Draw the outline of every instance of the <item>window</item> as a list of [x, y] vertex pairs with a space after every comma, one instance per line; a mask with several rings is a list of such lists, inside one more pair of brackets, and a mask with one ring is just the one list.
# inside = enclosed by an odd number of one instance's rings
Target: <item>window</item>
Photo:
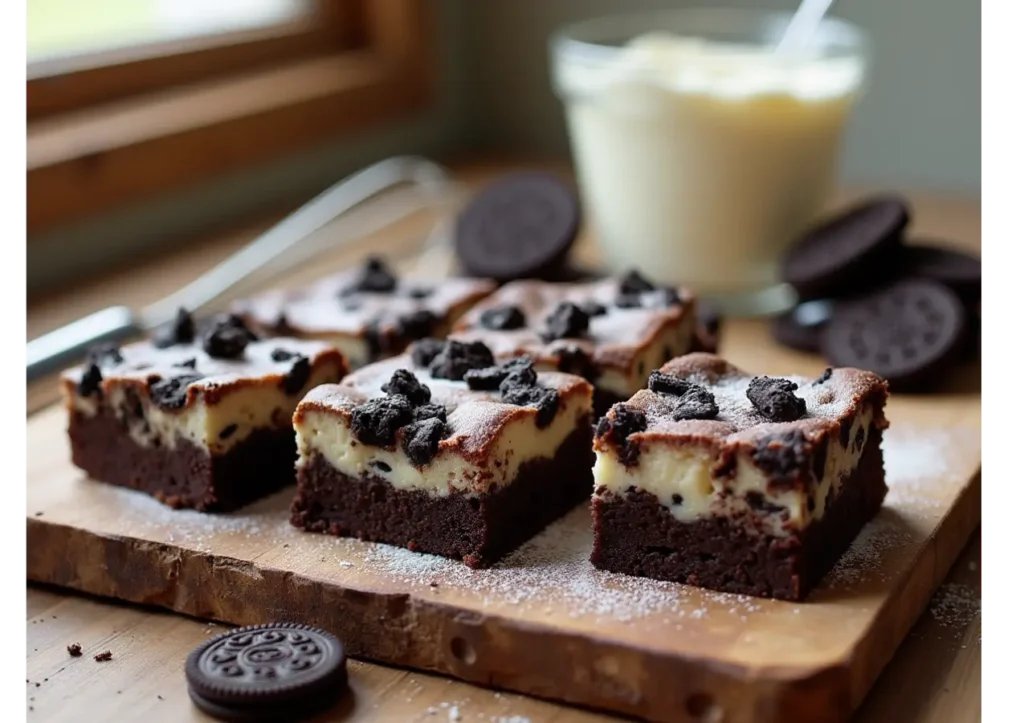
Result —
[[429, 3], [424, 0], [89, 0], [29, 0], [27, 77], [28, 147], [28, 227], [31, 234], [224, 174], [341, 133], [399, 117], [423, 106], [428, 97], [429, 77], [427, 20]]

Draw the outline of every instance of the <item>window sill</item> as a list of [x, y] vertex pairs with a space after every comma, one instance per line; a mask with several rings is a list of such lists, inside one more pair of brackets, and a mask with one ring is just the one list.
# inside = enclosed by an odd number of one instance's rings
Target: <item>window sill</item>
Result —
[[341, 51], [216, 80], [212, 80], [30, 121], [27, 136], [28, 238], [36, 234], [203, 181], [307, 147], [325, 139], [400, 119], [428, 105], [432, 94], [430, 65], [421, 14], [415, 11], [416, 0], [373, 4], [372, 38], [368, 49]]
[[30, 233], [235, 169], [314, 142], [328, 136], [398, 118], [425, 105], [426, 94], [397, 68], [367, 52], [357, 52], [303, 62], [249, 76], [166, 93], [156, 98], [132, 101], [30, 124], [28, 135], [28, 228]]

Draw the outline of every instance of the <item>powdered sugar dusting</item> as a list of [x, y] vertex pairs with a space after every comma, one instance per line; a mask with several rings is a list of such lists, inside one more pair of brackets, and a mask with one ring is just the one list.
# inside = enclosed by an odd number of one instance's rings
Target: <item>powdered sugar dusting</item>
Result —
[[214, 542], [230, 535], [271, 545], [280, 544], [296, 532], [289, 522], [287, 513], [293, 490], [286, 490], [259, 501], [239, 511], [228, 514], [210, 514], [187, 509], [175, 510], [144, 494], [103, 484], [98, 491], [105, 495], [112, 495], [118, 498], [110, 504], [130, 512], [133, 527], [139, 532], [157, 538], [157, 532], [164, 531], [164, 542], [180, 544], [185, 543], [188, 547], [202, 551], [212, 551]]
[[[233, 514], [217, 515], [168, 508], [143, 494], [96, 483], [89, 483], [97, 502], [123, 511], [116, 531], [206, 552], [216, 552], [254, 559], [271, 547], [292, 548], [282, 552], [320, 560], [319, 575], [348, 577], [370, 568], [382, 584], [479, 607], [505, 607], [504, 614], [520, 614], [540, 620], [552, 616], [631, 623], [655, 617], [683, 630], [694, 630], [729, 616], [741, 622], [775, 602], [596, 570], [589, 561], [593, 540], [589, 507], [583, 504], [489, 570], [470, 570], [460, 562], [391, 546], [301, 532], [288, 523], [288, 509], [293, 490], [285, 490]], [[906, 572], [928, 527], [920, 523], [921, 515], [940, 514], [971, 471], [964, 466], [977, 460], [969, 445], [979, 445], [977, 430], [919, 430], [891, 429], [886, 433], [884, 453], [890, 490], [883, 511], [866, 526], [823, 583], [822, 588], [844, 591], [862, 583], [897, 578]]]
[[931, 615], [941, 626], [950, 628], [963, 629], [981, 612], [981, 602], [979, 594], [972, 586], [959, 583], [946, 583], [938, 589], [930, 604], [929, 610]]
[[[884, 435], [882, 445], [887, 483], [889, 490], [885, 505], [911, 511], [938, 513], [947, 507], [949, 497], [957, 493], [962, 486], [964, 479], [976, 470], [965, 467], [980, 458], [980, 435], [976, 428], [923, 429], [890, 428]], [[971, 446], [979, 448], [979, 455], [971, 454]]]
[[428, 586], [471, 591], [483, 605], [506, 604], [545, 614], [568, 612], [569, 617], [593, 616], [625, 622], [659, 613], [675, 613], [697, 619], [710, 615], [709, 604], [732, 615], [743, 616], [760, 610], [763, 602], [751, 597], [712, 592], [666, 582], [631, 577], [599, 570], [590, 565], [592, 538], [588, 508], [584, 504], [492, 568], [473, 571], [457, 561], [380, 544], [369, 546], [365, 562], [404, 586]]
[[883, 509], [880, 514], [866, 524], [852, 544], [834, 566], [823, 584], [827, 587], [850, 588], [863, 582], [869, 577], [876, 579], [886, 579], [894, 573], [886, 568], [886, 561], [892, 552], [913, 543], [914, 537], [902, 522], [898, 515], [892, 515], [889, 510]]

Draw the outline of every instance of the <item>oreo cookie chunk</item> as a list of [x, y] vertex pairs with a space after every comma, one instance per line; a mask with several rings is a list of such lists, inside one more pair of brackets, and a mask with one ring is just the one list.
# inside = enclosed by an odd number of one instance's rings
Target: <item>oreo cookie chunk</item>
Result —
[[774, 340], [782, 345], [799, 351], [815, 353], [819, 352], [821, 336], [832, 314], [833, 302], [829, 300], [815, 300], [800, 304], [793, 309], [773, 319], [771, 327], [771, 333]]
[[900, 196], [886, 195], [868, 199], [812, 229], [796, 242], [783, 258], [781, 270], [782, 279], [792, 285], [803, 299], [840, 296], [860, 292], [877, 284], [880, 274], [890, 275], [897, 270], [902, 236], [910, 218], [908, 204]]
[[459, 215], [455, 226], [455, 249], [463, 267], [470, 275], [492, 278], [502, 282], [525, 278], [547, 278], [558, 274], [578, 233], [581, 216], [579, 202], [574, 192], [560, 179], [550, 174], [534, 172], [522, 172], [503, 177], [474, 196]]
[[839, 305], [823, 336], [822, 351], [832, 365], [854, 367], [872, 371], [886, 379], [894, 390], [916, 390], [937, 377], [959, 358], [968, 335], [968, 315], [961, 300], [948, 287], [933, 281], [914, 279], [902, 281], [866, 296]]
[[397, 545], [413, 551], [447, 556], [477, 568], [494, 562], [588, 497], [592, 490], [592, 386], [581, 377], [535, 369], [531, 359], [523, 357], [496, 364], [487, 347], [455, 346], [450, 339], [442, 349], [427, 355], [430, 368], [414, 363], [411, 353], [374, 363], [348, 375], [339, 385], [322, 385], [306, 394], [292, 418], [299, 447], [298, 492], [292, 507], [292, 524], [308, 530]]
[[228, 720], [259, 721], [303, 720], [331, 707], [347, 688], [346, 655], [341, 642], [333, 635], [323, 630], [295, 623], [273, 623], [233, 629], [207, 640], [193, 650], [186, 661], [185, 672], [190, 697], [201, 710], [215, 717]]

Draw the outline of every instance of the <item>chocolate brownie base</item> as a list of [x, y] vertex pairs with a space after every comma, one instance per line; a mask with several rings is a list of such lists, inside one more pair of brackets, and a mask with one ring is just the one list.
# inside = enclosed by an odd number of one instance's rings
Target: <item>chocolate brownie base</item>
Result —
[[191, 508], [208, 512], [232, 511], [293, 483], [295, 479], [296, 444], [294, 431], [290, 428], [256, 430], [221, 455], [214, 455], [190, 442], [181, 439], [175, 448], [137, 445], [110, 411], [104, 411], [91, 418], [78, 412], [71, 414], [69, 428], [73, 463], [96, 480], [141, 491], [174, 508]]
[[531, 460], [523, 464], [515, 479], [505, 487], [473, 497], [457, 492], [441, 497], [418, 490], [399, 490], [376, 474], [357, 477], [342, 473], [318, 453], [298, 470], [298, 493], [292, 505], [292, 525], [308, 530], [384, 543], [461, 560], [473, 568], [490, 566], [587, 498], [592, 489], [592, 429], [587, 419], [561, 444], [553, 458]]
[[847, 477], [838, 495], [831, 501], [824, 517], [810, 524], [807, 529], [786, 539], [754, 534], [726, 518], [707, 518], [692, 522], [680, 522], [650, 493], [634, 490], [610, 500], [595, 498], [593, 505], [595, 539], [591, 562], [597, 567], [614, 572], [683, 583], [731, 593], [801, 601], [842, 555], [863, 527], [879, 510], [887, 492], [880, 446], [881, 432], [872, 430], [857, 468]]

